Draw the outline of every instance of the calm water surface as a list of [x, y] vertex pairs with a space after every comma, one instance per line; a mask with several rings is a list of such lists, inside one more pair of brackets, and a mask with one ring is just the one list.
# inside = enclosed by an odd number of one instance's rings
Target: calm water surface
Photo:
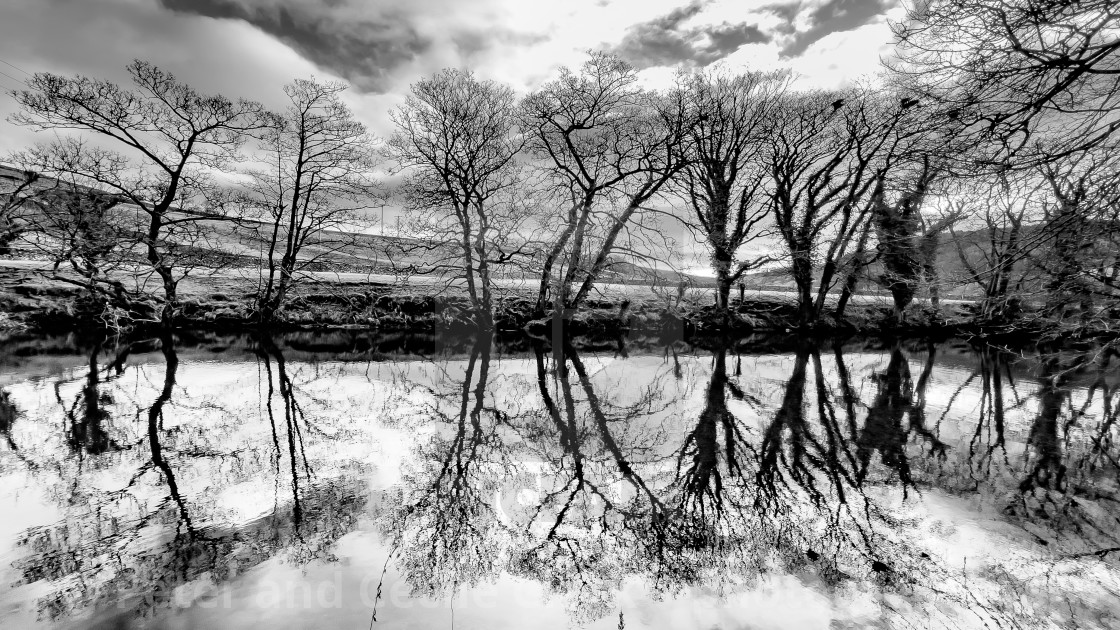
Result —
[[1120, 628], [1120, 456], [1115, 395], [1120, 373], [1101, 360], [1077, 370], [1078, 354], [1036, 355], [925, 341], [816, 343], [750, 338], [720, 349], [617, 341], [555, 351], [526, 341], [484, 343], [336, 335], [274, 338], [194, 336], [95, 347], [65, 339], [26, 339], [0, 343], [0, 628], [23, 628], [780, 628]]

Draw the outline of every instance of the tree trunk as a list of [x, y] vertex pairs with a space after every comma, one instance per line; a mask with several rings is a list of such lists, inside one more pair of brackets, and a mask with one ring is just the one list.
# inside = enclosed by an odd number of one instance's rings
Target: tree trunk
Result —
[[730, 295], [732, 281], [726, 273], [721, 273], [717, 280], [717, 305], [720, 310], [722, 323], [725, 328], [729, 325], [731, 318], [729, 297]]
[[177, 315], [176, 309], [177, 305], [177, 287], [173, 277], [171, 268], [166, 266], [162, 266], [157, 270], [163, 282], [165, 297], [165, 302], [161, 310], [160, 318], [162, 327], [169, 330], [174, 327], [175, 319]]
[[812, 268], [807, 252], [794, 252], [792, 263], [792, 273], [798, 293], [798, 301], [799, 323], [803, 326], [810, 326], [815, 321], [814, 305], [812, 293]]
[[160, 311], [160, 321], [163, 328], [168, 329], [173, 328], [176, 315], [176, 284], [174, 280], [172, 268], [164, 262], [157, 245], [162, 227], [162, 211], [155, 209], [150, 213], [150, 220], [146, 240], [147, 260], [161, 280], [164, 291], [164, 304]]
[[274, 216], [266, 259], [268, 277], [263, 290], [258, 297], [258, 307], [260, 324], [264, 324], [271, 321], [276, 308], [273, 298], [277, 272], [277, 267], [274, 257], [278, 240], [279, 228], [283, 214]]
[[487, 251], [489, 224], [485, 209], [482, 202], [476, 202], [475, 209], [478, 216], [478, 229], [475, 239], [475, 255], [477, 259], [479, 279], [481, 286], [481, 302], [476, 321], [480, 330], [488, 331], [493, 329], [494, 316], [493, 307], [493, 295]]
[[856, 290], [858, 283], [858, 274], [852, 273], [847, 276], [846, 281], [836, 305], [834, 313], [837, 320], [843, 319], [846, 309], [846, 307]]
[[279, 279], [275, 284], [270, 292], [271, 293], [262, 304], [261, 309], [261, 319], [262, 323], [271, 323], [282, 306], [286, 297], [286, 294], [290, 287], [292, 276], [294, 272], [294, 261], [289, 262], [286, 257], [281, 263], [279, 271]]
[[[720, 318], [723, 328], [728, 327], [730, 320], [730, 303], [729, 299], [732, 281], [731, 274], [732, 256], [719, 242], [713, 242], [714, 250], [712, 258], [713, 266], [716, 273], [716, 305], [720, 312]], [[710, 240], [722, 239], [724, 235], [717, 233]]]

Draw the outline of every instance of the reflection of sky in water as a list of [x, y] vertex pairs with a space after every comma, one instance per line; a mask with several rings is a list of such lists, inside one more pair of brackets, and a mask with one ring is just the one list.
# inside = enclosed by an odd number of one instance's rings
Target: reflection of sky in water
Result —
[[55, 622], [62, 627], [247, 628], [368, 627], [378, 588], [376, 628], [602, 627], [653, 628], [828, 628], [830, 624], [971, 627], [1002, 623], [1109, 628], [1118, 584], [1115, 555], [1091, 553], [1116, 546], [1117, 465], [1111, 425], [1113, 374], [1041, 375], [1039, 364], [942, 347], [930, 363], [924, 344], [881, 350], [717, 354], [697, 349], [575, 354], [565, 380], [546, 351], [418, 356], [339, 357], [236, 342], [219, 353], [204, 347], [178, 348], [170, 385], [165, 355], [148, 347], [111, 370], [112, 350], [99, 354], [97, 380], [89, 380], [88, 357], [62, 355], [9, 368], [0, 383], [20, 413], [0, 441], [0, 582], [0, 618], [8, 629]]

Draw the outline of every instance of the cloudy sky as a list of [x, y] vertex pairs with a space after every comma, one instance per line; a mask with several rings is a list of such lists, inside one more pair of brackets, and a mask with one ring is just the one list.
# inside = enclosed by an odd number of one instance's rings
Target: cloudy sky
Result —
[[[124, 66], [134, 58], [144, 58], [172, 71], [201, 90], [243, 96], [278, 105], [284, 82], [307, 75], [344, 78], [355, 86], [350, 100], [373, 130], [387, 131], [385, 110], [395, 104], [414, 79], [448, 66], [472, 68], [485, 77], [507, 81], [523, 92], [552, 77], [560, 65], [577, 65], [589, 49], [613, 49], [637, 66], [651, 85], [665, 82], [678, 64], [765, 68], [787, 66], [799, 73], [805, 85], [834, 86], [875, 70], [890, 38], [887, 16], [897, 13], [897, 0], [627, 0], [570, 0], [541, 2], [513, 0], [4, 0], [0, 9], [0, 81], [5, 90], [20, 88], [26, 72], [46, 71], [124, 79]], [[15, 148], [26, 136], [5, 123], [0, 150]], [[0, 108], [7, 115], [12, 109], [12, 100], [6, 95]]]
[[[649, 86], [666, 85], [678, 65], [704, 66], [718, 63], [734, 68], [792, 68], [806, 87], [835, 87], [876, 71], [890, 41], [889, 18], [899, 18], [899, 0], [552, 0], [1, 0], [0, 11], [0, 119], [16, 109], [8, 91], [20, 88], [28, 73], [43, 71], [127, 80], [124, 68], [134, 57], [152, 61], [203, 91], [250, 98], [274, 107], [282, 106], [282, 84], [296, 77], [344, 78], [354, 86], [347, 98], [359, 117], [378, 135], [390, 132], [387, 111], [402, 100], [410, 82], [448, 66], [471, 68], [483, 77], [505, 81], [524, 93], [554, 76], [561, 65], [578, 65], [589, 49], [613, 50], [635, 64]], [[0, 155], [47, 138], [0, 121]]]

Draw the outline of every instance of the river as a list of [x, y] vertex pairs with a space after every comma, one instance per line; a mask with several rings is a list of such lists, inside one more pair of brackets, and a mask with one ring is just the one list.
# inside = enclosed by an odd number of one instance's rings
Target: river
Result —
[[1116, 394], [1120, 371], [1081, 352], [1008, 351], [951, 340], [818, 342], [786, 337], [754, 337], [718, 345], [617, 339], [553, 349], [528, 338], [485, 340], [335, 333], [270, 337], [183, 333], [173, 338], [94, 343], [66, 337], [9, 339], [0, 349], [0, 628], [671, 628], [1120, 628], [1120, 452]]

